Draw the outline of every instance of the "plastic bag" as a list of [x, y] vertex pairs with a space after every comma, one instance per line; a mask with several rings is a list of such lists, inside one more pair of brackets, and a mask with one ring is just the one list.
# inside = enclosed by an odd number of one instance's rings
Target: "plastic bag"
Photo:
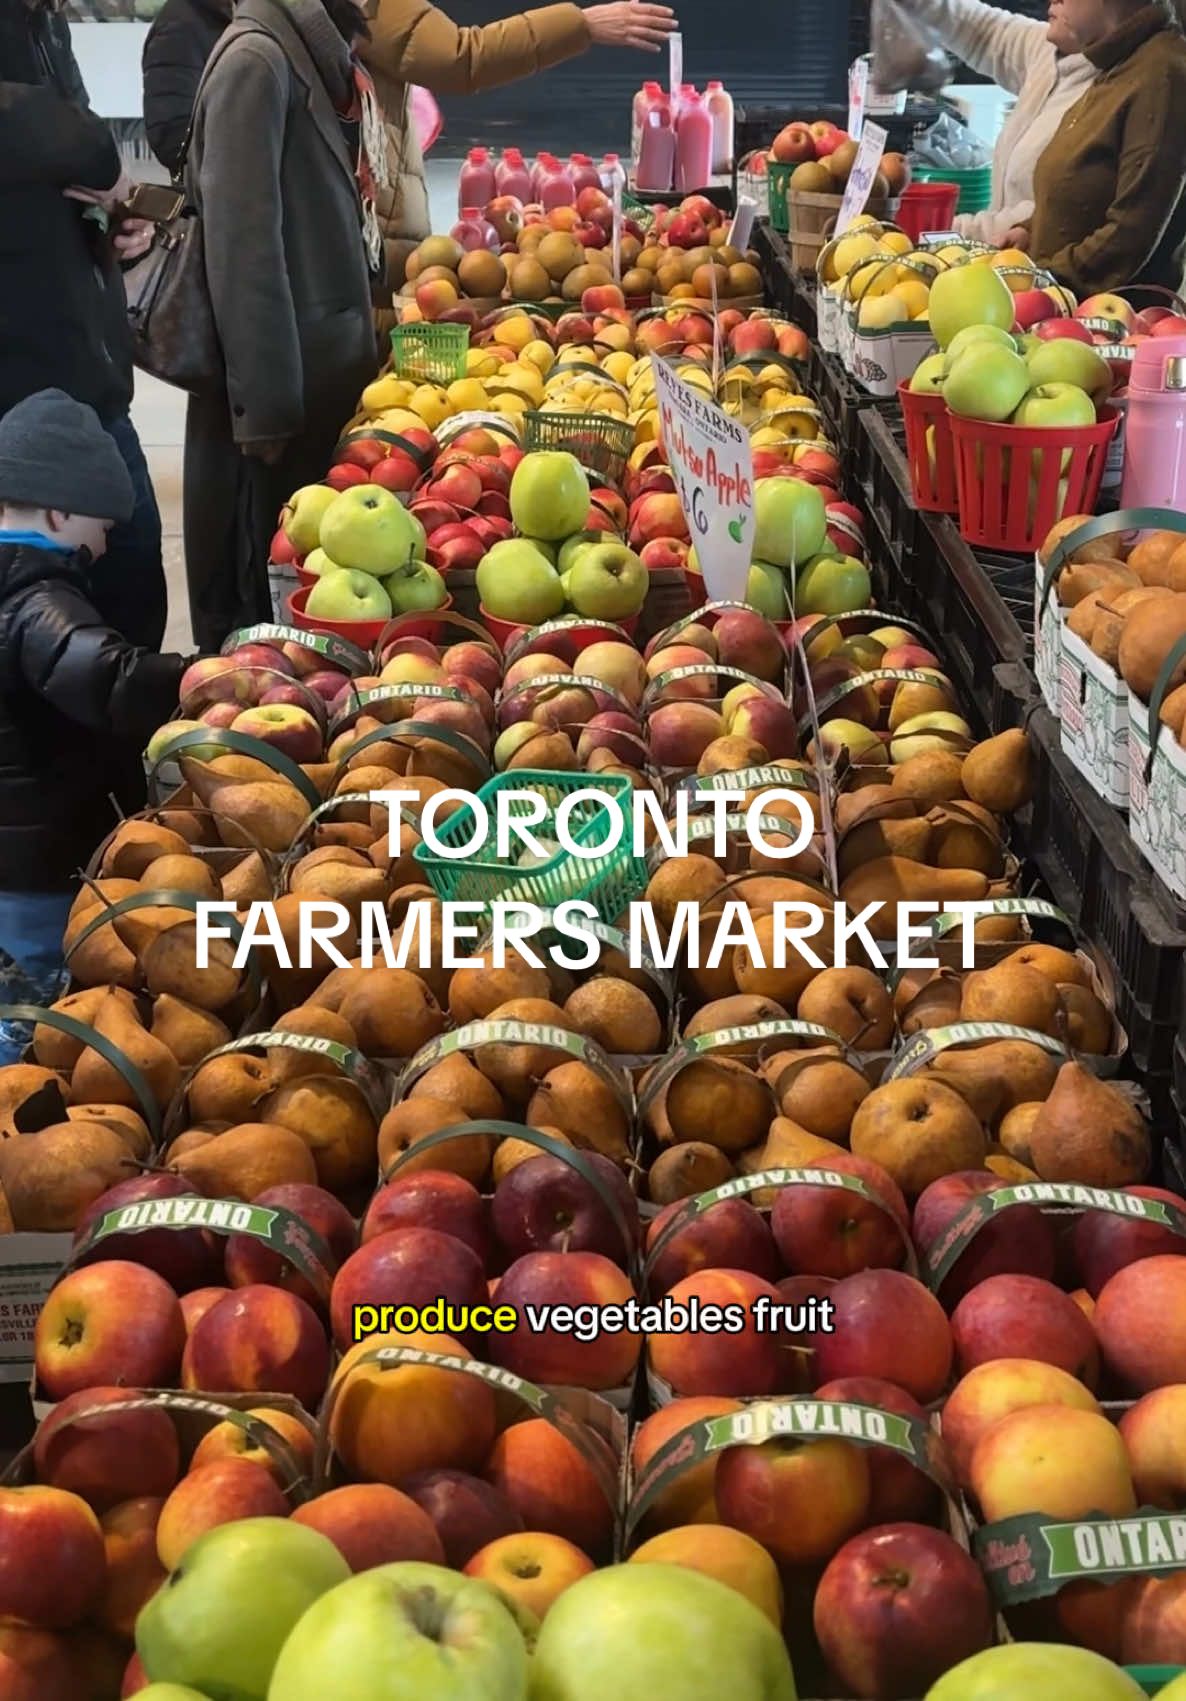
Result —
[[887, 93], [909, 90], [920, 93], [935, 93], [950, 80], [953, 64], [942, 46], [941, 39], [931, 26], [914, 16], [901, 0], [872, 0], [871, 13], [872, 66], [870, 80], [878, 89]]
[[984, 166], [992, 160], [992, 150], [952, 115], [943, 113], [929, 129], [916, 137], [912, 149], [913, 158], [920, 165], [943, 169], [967, 169]]

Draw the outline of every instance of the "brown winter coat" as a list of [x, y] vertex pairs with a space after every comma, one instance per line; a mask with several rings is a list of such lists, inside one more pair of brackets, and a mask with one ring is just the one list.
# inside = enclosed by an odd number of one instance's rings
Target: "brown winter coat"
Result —
[[389, 291], [400, 288], [408, 255], [430, 230], [429, 208], [423, 161], [408, 110], [408, 85], [419, 84], [434, 94], [467, 94], [529, 77], [582, 53], [589, 45], [589, 33], [580, 7], [563, 2], [503, 18], [481, 27], [460, 27], [427, 0], [366, 0], [372, 35], [363, 50], [387, 124], [389, 188], [380, 192], [376, 206], [385, 235]]
[[1035, 170], [1035, 211], [1031, 226], [1030, 254], [1082, 297], [1134, 283], [1156, 284], [1179, 291], [1186, 259], [1186, 168], [1181, 141], [1182, 114], [1186, 111], [1186, 42], [1157, 4], [1137, 10], [1118, 30], [1083, 50], [1101, 74], [1081, 100], [1068, 111]]

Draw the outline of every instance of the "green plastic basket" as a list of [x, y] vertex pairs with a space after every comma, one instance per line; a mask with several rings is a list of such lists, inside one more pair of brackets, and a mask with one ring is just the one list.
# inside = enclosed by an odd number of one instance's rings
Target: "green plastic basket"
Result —
[[653, 225], [654, 215], [652, 207], [631, 194], [624, 192], [622, 196], [622, 215], [635, 221], [645, 233], [649, 233]]
[[1124, 1669], [1144, 1690], [1147, 1695], [1155, 1696], [1186, 1669], [1180, 1666], [1129, 1666]]
[[393, 356], [393, 368], [398, 377], [418, 380], [425, 383], [447, 384], [465, 376], [470, 333], [468, 326], [460, 324], [417, 323], [395, 327], [390, 334]]
[[[494, 776], [475, 794], [487, 811], [489, 843], [459, 859], [444, 858], [422, 843], [415, 848], [414, 857], [441, 900], [490, 903], [500, 898], [550, 908], [580, 898], [593, 904], [602, 920], [614, 923], [647, 886], [646, 859], [633, 855], [632, 838], [631, 782], [627, 776], [533, 770], [514, 770]], [[555, 840], [555, 815], [567, 796], [592, 790], [615, 800], [610, 804], [592, 797], [583, 800], [568, 812], [568, 832], [575, 843], [592, 848], [616, 837], [616, 846], [601, 855], [580, 859], [561, 849], [547, 861], [533, 867], [514, 860], [499, 861], [494, 845], [496, 794], [514, 792], [541, 794], [548, 812], [542, 821], [532, 820], [532, 830], [540, 840]], [[437, 838], [452, 847], [470, 843], [478, 822], [472, 805], [464, 804], [436, 827]], [[531, 806], [525, 798], [503, 806], [512, 816], [532, 818]], [[615, 835], [619, 809], [623, 818], [623, 830]]]
[[621, 483], [634, 442], [634, 425], [617, 414], [534, 411], [526, 412], [523, 446], [526, 450], [557, 450], [572, 453], [587, 472], [615, 484]]
[[787, 199], [791, 176], [796, 168], [793, 164], [786, 164], [770, 159], [767, 165], [766, 177], [769, 217], [771, 226], [775, 231], [784, 235], [789, 234], [789, 205]]
[[980, 167], [963, 169], [944, 169], [916, 168], [913, 175], [915, 181], [949, 183], [956, 185], [959, 190], [957, 214], [973, 214], [984, 210], [990, 205], [992, 192], [992, 165], [988, 164]]

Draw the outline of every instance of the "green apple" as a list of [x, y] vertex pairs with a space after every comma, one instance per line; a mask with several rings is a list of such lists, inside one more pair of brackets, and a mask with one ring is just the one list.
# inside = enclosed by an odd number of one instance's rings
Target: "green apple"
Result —
[[939, 352], [923, 358], [910, 380], [909, 387], [912, 392], [931, 394], [941, 392], [949, 358], [943, 353]]
[[152, 1683], [136, 1692], [137, 1701], [209, 1701], [209, 1698], [191, 1687], [170, 1683]]
[[602, 542], [579, 552], [568, 573], [567, 598], [576, 613], [600, 619], [615, 621], [631, 617], [641, 611], [649, 586], [649, 573], [639, 556], [624, 544], [615, 542]]
[[390, 574], [381, 581], [389, 597], [393, 614], [439, 608], [446, 602], [448, 595], [444, 579], [439, 571], [424, 561], [415, 560]]
[[338, 567], [323, 573], [309, 592], [305, 607], [307, 615], [331, 621], [375, 621], [389, 618], [392, 612], [391, 600], [382, 582], [369, 572]]
[[1158, 1701], [1186, 1701], [1186, 1673], [1175, 1678], [1166, 1686], [1158, 1691]]
[[560, 546], [556, 556], [556, 565], [559, 572], [566, 574], [575, 564], [577, 558], [585, 550], [593, 546], [607, 541], [605, 531], [584, 531], [567, 538]]
[[415, 540], [408, 511], [391, 491], [372, 485], [353, 486], [338, 494], [326, 510], [321, 520], [320, 545], [332, 559], [343, 567], [382, 576], [412, 560]]
[[[145, 757], [151, 765], [158, 761], [161, 751], [174, 739], [187, 732], [206, 729], [207, 724], [197, 719], [177, 719], [164, 724], [155, 731], [149, 740], [145, 752]], [[214, 745], [204, 750], [198, 747], [189, 748], [184, 754], [200, 759], [208, 759], [217, 754], [226, 754], [225, 750]]]
[[1145, 1692], [1139, 1684], [1113, 1663], [1092, 1652], [1067, 1645], [1018, 1643], [985, 1650], [953, 1668], [928, 1690], [925, 1701], [1052, 1701], [1140, 1701]]
[[781, 1635], [759, 1609], [737, 1591], [711, 1577], [686, 1568], [657, 1563], [643, 1566], [619, 1565], [592, 1572], [563, 1592], [550, 1608], [540, 1630], [532, 1663], [532, 1701], [676, 1701], [795, 1701], [796, 1689], [789, 1657]]
[[836, 556], [821, 552], [805, 563], [797, 575], [795, 593], [795, 613], [797, 618], [807, 614], [837, 615], [868, 607], [871, 592], [870, 576], [864, 564], [851, 556]]
[[327, 484], [315, 484], [300, 488], [290, 498], [281, 515], [284, 534], [298, 555], [307, 556], [319, 544], [321, 521], [339, 493]]
[[937, 274], [931, 286], [928, 311], [930, 324], [940, 348], [947, 349], [957, 333], [968, 327], [990, 325], [1008, 333], [1015, 321], [1015, 308], [1012, 293], [999, 273], [986, 264], [973, 264]]
[[559, 575], [549, 559], [527, 538], [499, 540], [483, 557], [476, 571], [476, 583], [481, 606], [497, 618], [534, 626], [560, 613], [564, 606], [564, 594]]
[[189, 1685], [222, 1701], [266, 1701], [273, 1668], [291, 1630], [316, 1600], [350, 1576], [350, 1569], [333, 1543], [318, 1532], [288, 1520], [272, 1517], [247, 1519], [219, 1526], [198, 1539], [185, 1553], [181, 1563], [139, 1613], [135, 1632], [136, 1648], [149, 1680]]
[[944, 382], [943, 392], [946, 403], [951, 412], [970, 418], [999, 423], [1008, 420], [1031, 387], [1031, 376], [1025, 361], [1016, 353], [989, 343], [973, 343], [953, 362]]
[[1046, 428], [1082, 427], [1094, 424], [1096, 419], [1095, 406], [1087, 392], [1075, 384], [1067, 382], [1046, 382], [1031, 389], [1019, 404], [1012, 417], [1014, 423], [1020, 426]]
[[526, 454], [515, 469], [510, 488], [511, 516], [518, 531], [526, 536], [558, 542], [583, 529], [590, 510], [590, 497], [587, 477], [574, 455], [561, 451], [537, 451]]
[[322, 547], [316, 547], [305, 557], [302, 563], [302, 570], [318, 578], [328, 571], [341, 570], [341, 563], [332, 560]]
[[1113, 374], [1109, 363], [1101, 356], [1096, 348], [1069, 337], [1060, 337], [1042, 341], [1026, 358], [1033, 386], [1059, 383], [1077, 386], [1086, 392], [1095, 403], [1106, 401], [1113, 390]]
[[752, 608], [767, 619], [782, 620], [789, 618], [790, 614], [786, 590], [786, 578], [781, 568], [767, 561], [754, 560], [749, 567], [744, 600]]
[[412, 534], [412, 555], [417, 560], [423, 560], [427, 551], [427, 535], [424, 527], [419, 518], [408, 510], [405, 511]]
[[956, 333], [947, 349], [946, 353], [949, 364], [968, 347], [977, 342], [985, 342], [1017, 352], [1016, 339], [1007, 331], [994, 324], [976, 324], [968, 327]]
[[397, 1562], [366, 1570], [321, 1597], [305, 1614], [288, 1639], [276, 1663], [266, 1701], [324, 1701], [335, 1695], [349, 1696], [351, 1701], [528, 1701], [528, 1659], [523, 1634], [515, 1617], [489, 1585], [445, 1568], [417, 1562]]
[[753, 551], [755, 558], [783, 567], [801, 564], [822, 549], [826, 535], [826, 514], [824, 498], [817, 487], [800, 479], [785, 477], [771, 477], [757, 481], [754, 497], [755, 525]]

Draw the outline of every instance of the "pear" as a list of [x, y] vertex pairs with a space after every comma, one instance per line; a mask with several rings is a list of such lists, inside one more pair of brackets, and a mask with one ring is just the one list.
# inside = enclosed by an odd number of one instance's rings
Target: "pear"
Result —
[[231, 783], [220, 787], [215, 791], [211, 805], [219, 823], [220, 836], [224, 844], [280, 852], [289, 847], [306, 820], [309, 812], [307, 801], [295, 787], [287, 782], [274, 780]]
[[[474, 1054], [474, 1063], [512, 1105], [523, 1105], [541, 1079], [562, 1060], [563, 1054], [546, 1044], [493, 1042], [479, 1047]], [[562, 1008], [548, 1000], [521, 997], [496, 1007], [489, 1013], [488, 1020], [551, 1025], [572, 1032], [577, 1032], [575, 1024]], [[549, 1122], [558, 1119], [546, 1116]]]
[[[262, 937], [253, 954], [266, 975], [270, 989], [275, 993], [281, 1008], [287, 1009], [299, 1004], [313, 1001], [313, 994], [335, 965], [321, 944], [314, 946], [309, 955], [310, 968], [283, 967], [277, 954]], [[300, 959], [300, 930], [303, 905], [318, 900], [306, 900], [294, 893], [286, 893], [275, 900], [272, 913], [276, 929], [286, 945], [289, 961], [295, 965]], [[352, 925], [333, 942], [342, 956], [348, 960], [359, 950], [357, 928]]]
[[507, 1119], [507, 1108], [501, 1095], [491, 1081], [462, 1052], [456, 1052], [430, 1067], [411, 1089], [410, 1098], [432, 1097], [455, 1105], [463, 1120]]
[[1044, 1180], [1113, 1189], [1143, 1182], [1150, 1172], [1152, 1153], [1149, 1126], [1129, 1098], [1114, 1085], [1100, 1080], [1073, 1060], [1060, 1067], [1054, 1086], [1033, 1120], [1029, 1135], [1033, 1166]]
[[[21, 1131], [17, 1123], [23, 1123], [27, 1132], [27, 1118], [33, 1117], [34, 1126], [43, 1126], [60, 1118], [72, 1096], [67, 1082], [53, 1069], [37, 1064], [16, 1063], [0, 1068], [0, 1140]], [[34, 1109], [44, 1106], [46, 1113], [37, 1118], [33, 1116]]]
[[876, 858], [864, 864], [841, 882], [840, 898], [854, 914], [872, 903], [881, 902], [884, 906], [873, 929], [874, 935], [886, 938], [894, 936], [897, 928], [897, 906], [899, 902], [979, 900], [989, 896], [990, 882], [980, 871], [960, 869], [934, 869], [908, 859], [891, 855]]
[[73, 979], [85, 987], [110, 987], [114, 985], [131, 988], [138, 983], [138, 967], [135, 955], [120, 939], [113, 923], [108, 922], [99, 927], [75, 949], [75, 943], [94, 920], [106, 897], [112, 903], [141, 889], [135, 882], [122, 879], [109, 879], [98, 883], [102, 891], [102, 897], [85, 886], [72, 907], [67, 923], [63, 941], [64, 954]]
[[1033, 1125], [1042, 1107], [1040, 1103], [1028, 1102], [1016, 1105], [1002, 1118], [998, 1130], [998, 1139], [1000, 1146], [1007, 1155], [1021, 1164], [1032, 1168], [1033, 1158], [1031, 1143]]
[[320, 983], [310, 995], [307, 1004], [311, 1006], [337, 1012], [348, 992], [360, 984], [367, 971], [355, 964], [345, 967], [335, 967]]
[[187, 1098], [190, 1115], [197, 1122], [227, 1122], [235, 1124], [251, 1121], [258, 1104], [271, 1090], [274, 1083], [270, 1063], [262, 1058], [242, 1052], [212, 1058], [202, 1064], [189, 1084]]
[[647, 1183], [647, 1197], [658, 1205], [671, 1204], [719, 1186], [732, 1177], [733, 1168], [725, 1154], [717, 1148], [703, 1143], [689, 1142], [670, 1148], [661, 1154], [649, 1168]]
[[130, 910], [116, 918], [113, 924], [117, 936], [141, 963], [149, 947], [160, 935], [185, 922], [194, 923], [192, 910], [177, 906], [146, 903], [143, 907]]
[[584, 1033], [610, 1055], [645, 1055], [661, 1051], [663, 1043], [663, 1029], [653, 1001], [643, 990], [632, 984], [608, 975], [596, 975], [572, 991], [563, 1007]]
[[[32, 1045], [35, 1060], [46, 1068], [69, 1074], [84, 1048], [85, 1041], [43, 1023], [38, 1023], [34, 1029]], [[87, 988], [55, 1001], [51, 1008], [86, 1024], [91, 1024], [102, 1002], [114, 988], [100, 986]], [[127, 1002], [127, 1007], [134, 1015], [135, 1005], [131, 993], [123, 989], [118, 989]]]
[[847, 1145], [853, 1116], [871, 1090], [871, 1084], [860, 1071], [839, 1057], [821, 1053], [815, 1056], [790, 1053], [779, 1054], [783, 1065], [775, 1070], [772, 1058], [764, 1071], [775, 1093], [782, 1116], [816, 1137]]
[[[491, 1180], [495, 1187], [515, 1168], [524, 1162], [541, 1155], [541, 1149], [525, 1139], [504, 1136], [499, 1142], [495, 1150], [491, 1168]], [[562, 1146], [572, 1147], [573, 1143], [568, 1135], [554, 1127], [543, 1126], [534, 1131], [544, 1134]]]
[[577, 1147], [595, 1151], [622, 1165], [630, 1161], [630, 1119], [610, 1086], [591, 1068], [583, 1062], [569, 1060], [549, 1070], [531, 1097], [526, 1109], [526, 1120], [531, 1125], [545, 1124], [557, 1126], [570, 1136]]
[[1111, 1052], [1114, 1033], [1114, 1022], [1112, 1013], [1099, 997], [1089, 988], [1078, 984], [1065, 984], [1057, 987], [1066, 1021], [1066, 1038], [1071, 1051], [1103, 1057]]
[[971, 974], [965, 979], [959, 1017], [964, 1022], [1005, 1023], [1053, 1035], [1057, 1030], [1062, 1005], [1057, 986], [1038, 970], [1009, 958], [984, 971]]
[[179, 760], [184, 779], [201, 802], [212, 809], [214, 793], [221, 787], [233, 782], [260, 782], [271, 783], [277, 780], [276, 771], [266, 762], [258, 758], [231, 752], [206, 762], [184, 754]]
[[183, 1069], [194, 1067], [211, 1051], [230, 1041], [232, 1034], [224, 1022], [207, 1010], [178, 998], [169, 993], [162, 993], [155, 998], [150, 1032], [170, 1050]]
[[486, 1019], [492, 1011], [514, 999], [550, 1000], [552, 996], [551, 980], [547, 970], [519, 961], [512, 961], [502, 968], [479, 968], [459, 967], [452, 973], [447, 994], [449, 1015], [454, 1025], [460, 1027], [474, 1021]]
[[880, 1163], [907, 1196], [916, 1197], [941, 1176], [982, 1167], [987, 1148], [983, 1126], [965, 1099], [928, 1073], [887, 1081], [872, 1091], [855, 1114], [850, 1137], [853, 1153]]
[[706, 856], [695, 853], [671, 857], [662, 862], [649, 881], [644, 895], [665, 933], [669, 933], [675, 918], [678, 905], [684, 901], [701, 906], [718, 891], [722, 883], [722, 873], [716, 863]]
[[265, 862], [259, 851], [248, 851], [232, 868], [223, 872], [221, 884], [223, 898], [232, 901], [240, 908], [254, 902], [267, 902], [273, 897], [272, 885]]
[[961, 983], [955, 974], [937, 973], [899, 1009], [898, 1022], [902, 1036], [909, 1036], [923, 1030], [946, 1026], [958, 1022], [962, 995]]
[[198, 925], [196, 919], [188, 918], [156, 935], [141, 954], [141, 965], [148, 988], [155, 995], [167, 994], [208, 1011], [220, 1011], [235, 998], [240, 988], [243, 972], [232, 967], [236, 948], [230, 940], [216, 939], [209, 941], [206, 968], [198, 968], [196, 960]]
[[[753, 932], [759, 946], [759, 962], [747, 945], [737, 945], [732, 952], [733, 975], [738, 993], [778, 1004], [780, 1008], [794, 1009], [803, 991], [819, 971], [801, 952], [791, 947], [785, 950], [785, 967], [775, 966], [776, 939], [780, 929], [773, 913], [756, 916], [753, 920]], [[809, 942], [816, 955], [826, 960], [814, 937]]]
[[266, 1189], [281, 1185], [300, 1184], [315, 1185], [318, 1179], [314, 1158], [303, 1138], [287, 1128], [260, 1122], [241, 1124], [178, 1153], [176, 1142], [168, 1154], [168, 1167], [183, 1176], [195, 1191], [216, 1198], [237, 1198], [250, 1202]]
[[953, 1085], [959, 1080], [977, 1078], [993, 1086], [1001, 1113], [1020, 1103], [1045, 1100], [1054, 1084], [1058, 1069], [1057, 1059], [1043, 1047], [1029, 1041], [1006, 1039], [944, 1053], [937, 1066]]
[[1021, 964], [1037, 970], [1060, 987], [1068, 984], [1090, 987], [1090, 972], [1085, 962], [1074, 953], [1036, 941], [1031, 941], [1001, 959], [1001, 963]]
[[[1147, 601], [1132, 610], [1127, 617], [1119, 642], [1118, 657], [1120, 672], [1132, 691], [1144, 701], [1148, 702], [1169, 654], [1179, 639], [1186, 635], [1186, 595], [1177, 594], [1169, 598]], [[1186, 677], [1186, 659], [1180, 659], [1167, 683], [1167, 690], [1181, 684]]]
[[[163, 1108], [174, 1095], [180, 1083], [181, 1069], [174, 1056], [161, 1041], [148, 1033], [128, 1010], [124, 1000], [112, 992], [99, 1006], [92, 1024], [96, 1032], [109, 1040], [143, 1075], [157, 1105]], [[71, 1089], [75, 1103], [106, 1102], [140, 1108], [134, 1091], [122, 1074], [88, 1046], [80, 1055], [71, 1076]]]
[[10, 1205], [4, 1188], [0, 1184], [0, 1236], [15, 1232], [15, 1224], [13, 1219]]
[[957, 800], [966, 795], [962, 775], [966, 758], [953, 752], [936, 750], [909, 757], [905, 762], [895, 765], [890, 778], [891, 793], [905, 795], [924, 807]]
[[[838, 834], [845, 834], [870, 814], [878, 819], [906, 820], [916, 816], [915, 800], [904, 791], [896, 791], [888, 784], [863, 786], [858, 790], [841, 794], [836, 800], [835, 823]], [[922, 758], [911, 758], [916, 762]]]
[[358, 1086], [340, 1076], [315, 1076], [286, 1082], [264, 1100], [258, 1111], [263, 1120], [292, 1130], [304, 1140], [313, 1156], [319, 1185], [340, 1197], [367, 1183], [373, 1185], [377, 1156], [377, 1124]]
[[[765, 996], [744, 994], [724, 998], [705, 1005], [686, 1022], [683, 1032], [685, 1038], [692, 1038], [730, 1028], [775, 1020], [787, 1020], [789, 1013], [783, 1005]], [[736, 1047], [726, 1047], [714, 1050], [714, 1057], [742, 1056], [753, 1050], [753, 1041], [743, 1041]]]
[[962, 781], [968, 798], [999, 815], [1010, 815], [1029, 802], [1033, 794], [1033, 767], [1027, 735], [1021, 728], [1013, 728], [975, 745], [964, 759]]
[[66, 1115], [68, 1120], [104, 1125], [113, 1129], [124, 1141], [131, 1155], [140, 1162], [147, 1163], [154, 1151], [154, 1141], [147, 1124], [139, 1113], [124, 1105], [91, 1103], [84, 1105], [67, 1107]]
[[103, 854], [100, 866], [101, 875], [139, 881], [145, 870], [158, 858], [168, 855], [188, 856], [191, 846], [179, 833], [158, 822], [133, 817], [122, 822], [110, 839]]
[[949, 805], [932, 807], [926, 818], [932, 829], [932, 853], [929, 859], [937, 868], [975, 869], [990, 878], [1000, 877], [1004, 869], [1005, 849], [996, 819], [991, 812], [969, 800]]
[[922, 863], [930, 862], [933, 831], [929, 818], [912, 816], [905, 819], [884, 818], [861, 821], [845, 833], [838, 848], [838, 870], [842, 880], [866, 862], [883, 856], [898, 856]]
[[404, 969], [373, 968], [363, 974], [342, 1000], [338, 1011], [354, 1030], [360, 1049], [370, 1057], [409, 1058], [426, 1043], [444, 1030], [446, 1018], [420, 976]]
[[387, 895], [387, 879], [383, 872], [359, 854], [356, 862], [344, 860], [341, 856], [310, 867], [311, 859], [321, 854], [315, 851], [295, 867], [289, 889], [301, 895], [340, 903], [358, 917], [364, 902], [383, 902]]
[[322, 799], [328, 798], [337, 774], [337, 764], [328, 762], [301, 764], [302, 771], [312, 783]]
[[219, 882], [210, 862], [193, 855], [166, 854], [155, 859], [145, 870], [139, 883], [146, 891], [187, 891], [204, 900], [216, 900], [222, 895]]
[[31, 1134], [14, 1136], [0, 1143], [0, 1179], [16, 1230], [35, 1232], [73, 1232], [87, 1207], [117, 1182], [132, 1177], [140, 1169], [121, 1134], [106, 1124], [67, 1120]]
[[729, 1057], [704, 1056], [687, 1063], [668, 1085], [662, 1098], [671, 1142], [680, 1143], [687, 1141], [718, 1146], [728, 1154], [735, 1154], [764, 1140], [775, 1113], [773, 1096], [767, 1084], [742, 1063]]
[[[378, 1151], [380, 1172], [385, 1175], [397, 1158], [429, 1134], [458, 1125], [471, 1119], [459, 1113], [455, 1105], [445, 1100], [422, 1096], [405, 1100], [388, 1111], [378, 1130]], [[400, 1167], [399, 1175], [429, 1170], [440, 1170], [459, 1175], [475, 1186], [481, 1186], [490, 1164], [492, 1149], [498, 1137], [494, 1134], [470, 1133], [435, 1146], [422, 1157], [413, 1158]]]
[[736, 965], [742, 946], [729, 946], [724, 949], [716, 966], [710, 965], [712, 943], [724, 912], [722, 899], [715, 899], [700, 906], [693, 912], [687, 934], [689, 941], [695, 941], [697, 950], [682, 953], [679, 971], [681, 986], [694, 1004], [718, 1001], [736, 994], [738, 985]]
[[[310, 1005], [298, 1007], [277, 1019], [271, 1031], [330, 1040], [351, 1050], [357, 1049], [357, 1038], [351, 1025], [336, 1012]], [[314, 1052], [279, 1046], [268, 1048], [267, 1056], [271, 1079], [275, 1086], [309, 1076], [337, 1076], [341, 1073], [333, 1060]]]

